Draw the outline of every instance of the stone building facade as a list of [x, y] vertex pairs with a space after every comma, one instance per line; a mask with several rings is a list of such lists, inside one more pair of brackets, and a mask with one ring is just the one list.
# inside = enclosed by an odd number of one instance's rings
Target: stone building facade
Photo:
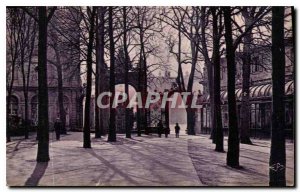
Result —
[[[60, 7], [55, 13], [55, 16], [53, 17], [48, 25], [47, 71], [48, 91], [49, 109], [48, 107], [50, 129], [52, 128], [55, 120], [59, 115], [58, 90], [58, 67], [60, 67], [62, 71], [63, 97], [63, 103], [66, 115], [66, 127], [68, 130], [75, 129], [82, 129], [83, 111], [83, 106], [82, 106], [84, 95], [80, 74], [80, 52], [75, 50], [80, 46], [73, 46], [79, 43], [79, 30], [75, 22], [61, 23], [72, 13]], [[30, 67], [28, 61], [24, 61], [26, 79], [28, 74], [27, 70], [29, 67], [28, 94], [28, 115], [31, 126], [38, 126], [38, 45], [37, 34]], [[12, 90], [11, 102], [7, 109], [10, 115], [24, 119], [25, 117], [25, 102], [23, 88], [23, 74], [20, 66], [17, 63], [14, 75], [14, 80]], [[63, 37], [68, 33], [72, 39], [72, 44]], [[11, 66], [9, 54], [7, 57], [7, 72]]]
[[[74, 67], [69, 67], [63, 69], [63, 82], [64, 106], [66, 114], [66, 125], [67, 129], [76, 129], [82, 127], [82, 106], [83, 92], [81, 84], [80, 73], [79, 68], [74, 71]], [[59, 111], [57, 78], [57, 74], [56, 67], [48, 63], [48, 78], [49, 116], [50, 128], [51, 128], [56, 118], [59, 117]], [[25, 117], [25, 103], [23, 90], [22, 75], [20, 69], [16, 69], [15, 76], [14, 84], [12, 89], [11, 104], [10, 108], [8, 110], [11, 115], [15, 115], [24, 119]], [[32, 126], [37, 126], [38, 122], [38, 83], [37, 72], [35, 69], [38, 63], [33, 63], [31, 70], [30, 81], [29, 79], [28, 96], [29, 119]]]

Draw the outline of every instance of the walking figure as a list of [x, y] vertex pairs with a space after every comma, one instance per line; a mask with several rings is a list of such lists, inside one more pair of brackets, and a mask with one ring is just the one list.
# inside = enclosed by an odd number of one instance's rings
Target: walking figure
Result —
[[180, 126], [179, 127], [178, 123], [176, 123], [175, 130], [176, 138], [179, 138]]
[[60, 140], [60, 135], [61, 127], [61, 123], [59, 118], [57, 118], [55, 124], [54, 122], [54, 127], [56, 135], [56, 140]]
[[163, 125], [161, 119], [157, 125], [158, 129], [158, 135], [160, 138], [163, 130]]
[[168, 127], [167, 126], [164, 130], [165, 134], [165, 138], [167, 138], [169, 133], [170, 133], [170, 128]]

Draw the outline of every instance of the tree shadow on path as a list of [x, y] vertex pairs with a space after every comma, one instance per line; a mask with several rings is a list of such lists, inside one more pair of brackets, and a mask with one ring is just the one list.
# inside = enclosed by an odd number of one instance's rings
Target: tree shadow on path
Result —
[[116, 173], [123, 177], [126, 181], [130, 182], [132, 186], [133, 185], [138, 186], [139, 184], [139, 183], [130, 177], [125, 173], [121, 170], [116, 167], [108, 161], [102, 157], [97, 154], [91, 149], [92, 150], [87, 150], [87, 152], [99, 160], [106, 166], [112, 170]]
[[48, 162], [37, 162], [34, 170], [30, 177], [29, 177], [25, 183], [25, 186], [37, 186], [40, 180], [43, 176], [48, 166]]

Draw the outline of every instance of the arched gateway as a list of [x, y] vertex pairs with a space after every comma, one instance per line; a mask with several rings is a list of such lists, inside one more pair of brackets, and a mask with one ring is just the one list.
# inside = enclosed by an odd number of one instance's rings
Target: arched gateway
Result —
[[[165, 109], [161, 109], [160, 107], [156, 108], [155, 106], [152, 106], [148, 109], [138, 109], [135, 111], [134, 118], [130, 118], [136, 123], [129, 123], [136, 126], [132, 128], [132, 131], [137, 131], [137, 127], [140, 126], [141, 128], [141, 132], [147, 133], [155, 131], [157, 125], [160, 119], [163, 123], [165, 128], [170, 126], [169, 117], [169, 105], [167, 104]], [[139, 77], [141, 80], [146, 79], [139, 75], [139, 71], [134, 69], [128, 72], [128, 84], [135, 88], [136, 92], [142, 92], [144, 83], [142, 81], [140, 86], [139, 84]], [[100, 109], [101, 116], [103, 120], [103, 128], [106, 132], [109, 128], [109, 108], [105, 109]], [[125, 84], [125, 73], [121, 70], [117, 70], [115, 74], [115, 86], [121, 84]], [[102, 92], [109, 91], [109, 81], [110, 83], [109, 74], [109, 70], [108, 70], [105, 77], [101, 82]], [[176, 87], [172, 86], [172, 90], [164, 90], [168, 92], [168, 97], [171, 97], [175, 92], [179, 92]], [[119, 117], [115, 120], [123, 119]], [[120, 130], [126, 130], [125, 129], [118, 129]], [[119, 115], [123, 113], [116, 114]], [[118, 122], [115, 123], [118, 124]], [[123, 132], [118, 132], [121, 133]]]

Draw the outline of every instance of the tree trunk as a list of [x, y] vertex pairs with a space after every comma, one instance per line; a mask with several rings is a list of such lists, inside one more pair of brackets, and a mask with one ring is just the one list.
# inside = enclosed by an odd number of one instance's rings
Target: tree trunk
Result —
[[208, 87], [210, 99], [210, 116], [211, 134], [210, 139], [212, 139], [212, 142], [215, 143], [215, 131], [214, 126], [215, 128], [214, 113], [213, 111], [214, 107], [214, 99], [213, 78], [213, 65], [215, 65], [211, 61], [209, 57], [207, 46], [206, 37], [206, 24], [205, 26], [206, 20], [206, 15], [207, 15], [206, 11], [207, 7], [201, 7], [201, 31], [201, 35], [202, 55], [204, 56], [205, 64], [207, 71]]
[[25, 115], [24, 122], [25, 120], [24, 125], [24, 133], [25, 139], [28, 139], [29, 137], [29, 114], [28, 99], [28, 91], [25, 96], [25, 93], [24, 96], [24, 101], [25, 107], [24, 111]]
[[[127, 31], [127, 22], [126, 18], [127, 18], [126, 8], [124, 5], [123, 10], [123, 42], [125, 58], [125, 75], [124, 79], [125, 83], [125, 93], [128, 97], [126, 102], [126, 106], [127, 106], [128, 105], [129, 97], [129, 91], [128, 78], [129, 62], [129, 58], [127, 44], [127, 34], [126, 29]], [[125, 118], [126, 138], [131, 138], [131, 129], [129, 125], [129, 110], [127, 107], [125, 109]]]
[[111, 142], [115, 142], [116, 140], [116, 136], [115, 117], [115, 108], [112, 107], [115, 94], [115, 54], [114, 56], [115, 50], [114, 44], [113, 29], [113, 7], [109, 7], [109, 28], [108, 33], [109, 31], [110, 50], [110, 85], [109, 87], [112, 94], [112, 95], [110, 98], [110, 119], [108, 141]]
[[[143, 90], [144, 92], [143, 83], [143, 73], [144, 75], [143, 68], [143, 34], [142, 30], [143, 24], [139, 23], [141, 22], [139, 17], [138, 16], [139, 32], [139, 38], [141, 49], [140, 47], [139, 58], [139, 62], [138, 69], [139, 73], [138, 78], [138, 91], [141, 92], [142, 97], [143, 99]], [[144, 121], [143, 118], [143, 108], [137, 108], [137, 119], [136, 117], [137, 123], [137, 132], [138, 136], [141, 136], [141, 126], [142, 126]], [[140, 13], [140, 8], [138, 8], [138, 12]]]
[[[25, 116], [23, 125], [24, 131], [25, 140], [26, 139], [28, 139], [28, 85], [26, 88], [26, 81], [25, 66], [25, 49], [23, 44], [22, 46], [21, 52], [20, 57], [21, 55], [20, 61], [22, 76], [22, 84], [24, 99], [25, 108], [24, 112]], [[22, 44], [24, 43], [26, 42], [22, 42]]]
[[181, 60], [181, 46], [182, 42], [181, 33], [180, 29], [181, 25], [180, 23], [178, 26], [178, 55], [177, 60], [178, 64], [178, 68], [177, 83], [179, 87], [179, 91], [182, 92], [186, 91], [185, 90], [185, 84], [182, 71]]
[[187, 91], [188, 93], [189, 91], [192, 95], [189, 96], [187, 102], [187, 124], [188, 135], [195, 135], [194, 124], [195, 126], [195, 112], [191, 107], [192, 99], [194, 96], [192, 91], [193, 89], [194, 76], [196, 67], [198, 52], [198, 44], [194, 42], [191, 41], [192, 62], [191, 71], [188, 82]]
[[193, 129], [195, 124], [195, 113], [193, 109], [192, 109], [189, 105], [186, 110], [187, 118], [187, 134], [190, 135], [195, 135], [195, 130]]
[[[29, 117], [28, 112], [28, 86], [26, 86], [26, 76], [24, 66], [25, 68], [24, 64], [25, 66], [24, 59], [24, 48], [21, 52], [21, 63], [22, 67], [21, 68], [22, 74], [23, 88], [24, 102], [25, 106], [23, 107], [25, 107], [24, 112], [25, 116], [24, 121], [23, 127], [24, 125], [24, 133], [25, 139], [28, 139], [28, 118], [29, 120], [28, 115]], [[29, 69], [28, 72], [29, 74]], [[28, 78], [27, 81], [29, 80]]]
[[136, 116], [137, 128], [137, 136], [141, 136], [141, 109], [139, 108], [137, 108]]
[[[94, 30], [95, 26], [95, 19], [96, 9], [97, 8], [93, 7], [92, 8], [90, 19], [89, 35], [87, 51], [87, 77], [86, 96], [85, 109], [84, 128], [84, 140], [83, 147], [86, 148], [91, 148], [90, 128], [90, 107], [91, 97], [92, 77], [92, 70], [93, 58], [92, 54], [93, 50], [93, 44], [95, 32]], [[90, 7], [88, 7], [88, 11], [90, 11]]]
[[[137, 136], [141, 136], [141, 126], [143, 121], [142, 119], [143, 117], [142, 113], [142, 109], [138, 107], [137, 108], [137, 113], [136, 117], [137, 125]], [[141, 56], [141, 51], [140, 54], [140, 58], [138, 68], [139, 73], [138, 76], [138, 86], [139, 92], [142, 92], [143, 88], [142, 90], [142, 60], [141, 62], [142, 57]]]
[[[99, 18], [99, 56], [100, 78], [99, 76], [100, 81], [98, 85], [97, 84], [99, 90], [99, 94], [103, 92], [104, 90], [104, 84], [106, 71], [104, 58], [105, 50], [104, 52], [105, 44], [105, 17], [106, 7], [100, 7], [97, 9], [100, 9]], [[103, 117], [104, 119], [103, 113], [104, 113], [103, 109], [100, 109], [99, 111], [100, 115], [99, 120], [99, 129], [100, 135], [102, 134], [103, 136], [104, 132], [104, 126]]]
[[251, 140], [250, 139], [250, 97], [249, 93], [250, 93], [249, 87], [250, 89], [250, 62], [251, 58], [250, 53], [245, 52], [243, 57], [242, 72], [242, 76], [243, 80], [242, 85], [242, 90], [241, 115], [241, 126], [240, 131], [241, 131], [240, 135], [241, 143], [246, 144], [252, 144]]
[[[95, 84], [95, 101], [97, 101], [97, 97], [99, 96], [99, 92], [100, 76], [101, 65], [100, 60], [100, 47], [99, 36], [100, 34], [99, 29], [100, 29], [98, 19], [101, 13], [101, 11], [99, 7], [97, 7], [96, 27], [96, 65]], [[95, 138], [101, 138], [100, 127], [100, 110], [96, 102], [95, 103], [95, 110]]]
[[211, 132], [210, 139], [212, 139], [212, 143], [216, 143], [215, 138], [216, 140], [215, 133], [215, 123], [214, 104], [214, 73], [213, 68], [214, 70], [214, 65], [212, 62], [211, 65], [207, 65], [208, 83], [209, 92], [210, 100], [210, 124]]
[[[244, 51], [243, 55], [242, 72], [242, 94], [241, 111], [242, 111], [241, 115], [240, 142], [246, 144], [252, 144], [250, 137], [250, 97], [249, 93], [250, 83], [250, 75], [251, 55], [251, 44], [252, 40], [251, 29], [244, 37]], [[247, 10], [246, 13], [242, 13], [245, 20], [245, 25], [247, 29], [252, 22], [253, 22], [249, 15]]]
[[[30, 79], [30, 74], [32, 63], [33, 52], [35, 48], [36, 34], [36, 24], [34, 20], [33, 23], [34, 21], [32, 32], [32, 38], [30, 46], [30, 50], [28, 59], [28, 63], [26, 81], [26, 91], [24, 96], [25, 100], [25, 134], [25, 138], [28, 138], [29, 130], [28, 131], [30, 124], [29, 117], [28, 94], [28, 90]], [[25, 73], [24, 74], [25, 76]]]
[[63, 96], [63, 83], [62, 68], [62, 64], [60, 58], [60, 51], [56, 48], [58, 48], [56, 43], [55, 42], [54, 48], [56, 59], [56, 66], [57, 72], [58, 84], [57, 89], [58, 93], [58, 97], [59, 113], [59, 117], [62, 123], [62, 125], [61, 129], [62, 133], [66, 134], [66, 115], [64, 107]]
[[[100, 110], [96, 102], [95, 103], [94, 109], [95, 111], [95, 138], [101, 138], [100, 127]], [[96, 58], [96, 66], [95, 83], [95, 102], [96, 100], [99, 95], [99, 88], [98, 84], [100, 83], [99, 80], [99, 69], [100, 67], [98, 65], [98, 58]], [[96, 55], [98, 55], [98, 47], [96, 44]], [[95, 40], [98, 41], [98, 40], [99, 39]]]
[[228, 73], [227, 74], [228, 80], [227, 84], [228, 94], [228, 101], [229, 123], [229, 129], [228, 144], [227, 161], [227, 165], [233, 167], [239, 167], [239, 138], [236, 107], [235, 88], [235, 51], [233, 46], [232, 33], [231, 18], [231, 14], [230, 7], [224, 7], [223, 9], [224, 13], [225, 35], [226, 50], [227, 68]]
[[[140, 123], [143, 128], [146, 131], [143, 133], [148, 134], [147, 130], [146, 115], [145, 102], [146, 98], [147, 86], [147, 73], [146, 58], [145, 53], [144, 36], [143, 21], [140, 22], [142, 22], [140, 25], [140, 44], [141, 48], [140, 52], [141, 70], [141, 79], [140, 83], [141, 83], [142, 100], [143, 106], [140, 110], [140, 114], [141, 118]], [[165, 125], [168, 126], [168, 124]]]
[[269, 182], [270, 186], [282, 187], [286, 185], [286, 179], [285, 175], [286, 167], [285, 138], [285, 117], [284, 113], [285, 107], [284, 99], [285, 77], [285, 58], [284, 35], [284, 7], [272, 7], [272, 84], [273, 88], [272, 105], [272, 125], [271, 144], [271, 148], [269, 166]]
[[38, 54], [38, 134], [38, 143], [37, 162], [47, 162], [50, 160], [49, 155], [49, 131], [48, 108], [48, 95], [47, 72], [47, 12], [46, 7], [38, 7], [38, 13], [39, 17], [38, 18], [39, 31]]
[[215, 124], [214, 131], [215, 133], [213, 139], [214, 141], [215, 139], [216, 146], [215, 151], [222, 152], [224, 152], [224, 148], [223, 143], [224, 143], [222, 123], [221, 114], [221, 110], [220, 89], [220, 54], [219, 50], [220, 46], [218, 26], [218, 17], [216, 14], [216, 9], [217, 8], [213, 7], [211, 8], [213, 19], [213, 54], [212, 59], [213, 59], [212, 63], [214, 64], [214, 97], [210, 99], [215, 101], [214, 102], [214, 108], [213, 112], [215, 116], [215, 120], [214, 118]]
[[[144, 42], [142, 42], [143, 59], [143, 92], [143, 97], [142, 95], [143, 101], [143, 125], [145, 130], [145, 134], [148, 135], [149, 135], [149, 132], [147, 122], [147, 109], [144, 107], [146, 102], [147, 94], [147, 89], [148, 85], [147, 80], [147, 60], [145, 51]], [[169, 126], [169, 124], [166, 125]]]
[[29, 85], [32, 59], [33, 51], [35, 47], [36, 28], [36, 24], [34, 22], [33, 26], [29, 25], [29, 27], [33, 27], [33, 28], [31, 32], [33, 33], [31, 34], [29, 34], [30, 30], [29, 29], [27, 35], [29, 36], [31, 35], [31, 42], [27, 42], [30, 43], [29, 48], [28, 62], [27, 71], [27, 75], [25, 72], [25, 67], [24, 63], [22, 63], [22, 67], [23, 85], [24, 101], [25, 107], [24, 111], [25, 115], [25, 129], [24, 131], [25, 139], [28, 139], [29, 135], [29, 126], [30, 126], [29, 122], [29, 118], [28, 93], [28, 89]]

